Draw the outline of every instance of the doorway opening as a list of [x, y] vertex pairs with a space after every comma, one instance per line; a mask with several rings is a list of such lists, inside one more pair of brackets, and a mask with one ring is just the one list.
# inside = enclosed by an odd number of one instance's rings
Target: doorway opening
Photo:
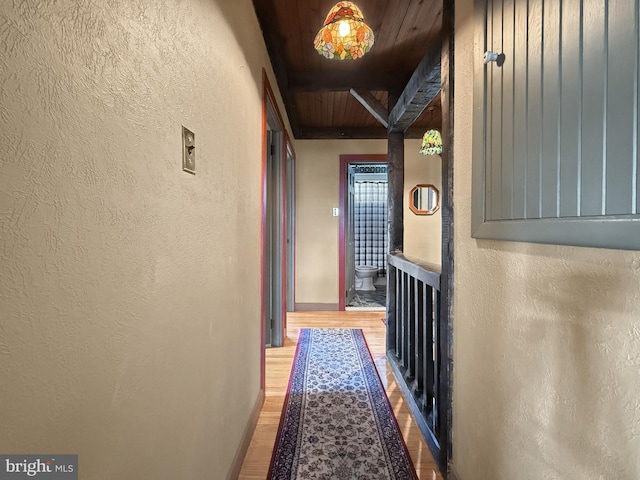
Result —
[[341, 206], [339, 249], [340, 253], [339, 270], [339, 310], [377, 310], [384, 311], [386, 307], [386, 281], [388, 240], [387, 217], [387, 174], [386, 155], [340, 155], [340, 208]]
[[295, 155], [267, 77], [263, 70], [263, 149], [262, 172], [262, 264], [261, 286], [262, 301], [261, 324], [262, 328], [261, 385], [264, 386], [265, 368], [265, 347], [277, 347], [282, 346], [286, 337], [286, 310], [292, 310], [294, 294], [294, 247], [295, 243], [294, 212], [294, 179]]
[[281, 320], [283, 316], [283, 306], [280, 292], [283, 284], [282, 255], [283, 232], [279, 218], [281, 214], [280, 200], [282, 196], [282, 184], [281, 179], [283, 167], [281, 159], [282, 145], [282, 132], [275, 129], [273, 122], [268, 121], [266, 132], [266, 150], [265, 154], [266, 160], [266, 188], [265, 194], [266, 214], [265, 235], [264, 239], [265, 245], [265, 275], [264, 294], [266, 311], [265, 334], [265, 346], [277, 346], [280, 342]]
[[353, 213], [355, 261], [355, 292], [352, 298], [347, 298], [345, 309], [372, 310], [386, 309], [386, 278], [387, 264], [386, 259], [388, 238], [387, 219], [387, 199], [388, 193], [387, 164], [368, 163], [366, 164], [350, 164], [348, 171], [354, 178], [354, 187], [353, 207], [346, 210]]

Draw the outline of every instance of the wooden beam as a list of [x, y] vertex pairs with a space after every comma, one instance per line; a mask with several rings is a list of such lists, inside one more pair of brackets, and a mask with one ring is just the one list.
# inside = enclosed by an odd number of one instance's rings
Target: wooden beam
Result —
[[439, 123], [437, 124], [429, 125], [421, 127], [412, 126], [407, 129], [404, 133], [405, 139], [421, 139], [426, 131], [432, 129], [441, 130], [441, 124]]
[[404, 132], [412, 125], [429, 103], [433, 100], [440, 90], [441, 82], [440, 76], [441, 50], [440, 45], [436, 45], [423, 58], [411, 77], [400, 97], [397, 103], [389, 115], [389, 132]]
[[375, 97], [371, 92], [365, 90], [357, 89], [358, 90], [352, 88], [350, 91], [351, 95], [362, 104], [369, 113], [386, 128], [388, 128], [388, 115], [387, 110]]
[[391, 254], [403, 251], [403, 236], [404, 228], [403, 224], [404, 172], [404, 133], [388, 133], [388, 153], [387, 157], [388, 167], [388, 251]]
[[440, 336], [439, 336], [441, 360], [440, 365], [438, 411], [439, 424], [437, 433], [441, 447], [440, 455], [437, 460], [443, 472], [447, 470], [452, 458], [453, 436], [452, 423], [453, 407], [452, 400], [453, 378], [453, 312], [454, 288], [454, 211], [453, 207], [454, 169], [453, 143], [454, 133], [454, 9], [453, 3], [444, 1], [443, 6], [443, 17], [442, 22], [443, 42], [441, 47], [442, 69], [442, 91], [441, 95], [443, 151], [441, 155], [442, 163], [441, 214], [442, 221], [441, 298], [439, 320]]
[[272, 66], [292, 130], [293, 136], [297, 138], [300, 131], [299, 117], [295, 101], [292, 94], [288, 89], [288, 81], [287, 66], [282, 38], [281, 39], [271, 26], [277, 24], [277, 18], [271, 1], [265, 1], [253, 0], [254, 8], [262, 30], [264, 39]]
[[320, 140], [327, 139], [386, 139], [388, 135], [388, 129], [382, 127], [365, 127], [361, 128], [357, 127], [302, 127], [299, 134], [295, 139], [316, 139]]
[[288, 88], [293, 92], [332, 91], [348, 91], [353, 88], [371, 91], [385, 91], [406, 85], [406, 78], [399, 77], [397, 73], [383, 73], [367, 71], [321, 70], [316, 71], [290, 72], [288, 78]]

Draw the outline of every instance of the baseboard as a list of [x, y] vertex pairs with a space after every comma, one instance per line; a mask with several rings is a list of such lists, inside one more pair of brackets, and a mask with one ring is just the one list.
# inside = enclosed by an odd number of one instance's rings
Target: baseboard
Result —
[[326, 303], [295, 303], [295, 311], [338, 311], [338, 304]]
[[239, 446], [233, 461], [231, 469], [227, 476], [227, 480], [237, 480], [239, 476], [245, 456], [249, 447], [265, 398], [265, 392], [262, 388], [259, 393], [244, 432]]
[[447, 480], [460, 480], [459, 476], [458, 476], [453, 468], [454, 467], [450, 465], [449, 471], [447, 476]]

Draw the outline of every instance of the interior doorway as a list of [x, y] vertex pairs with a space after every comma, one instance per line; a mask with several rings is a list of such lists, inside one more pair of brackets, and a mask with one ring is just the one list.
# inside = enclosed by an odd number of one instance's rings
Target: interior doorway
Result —
[[264, 94], [263, 99], [263, 150], [262, 173], [262, 255], [261, 278], [262, 302], [261, 324], [262, 330], [261, 338], [262, 348], [261, 365], [263, 386], [265, 371], [265, 347], [277, 347], [282, 346], [286, 337], [286, 312], [293, 304], [295, 230], [294, 225], [294, 182], [295, 154], [267, 78], [263, 71]]
[[[375, 293], [385, 296], [385, 289], [379, 285], [377, 289], [375, 285], [386, 272], [386, 255], [388, 248], [385, 234], [387, 230], [386, 219], [386, 198], [380, 198], [382, 194], [386, 196], [386, 191], [376, 188], [376, 183], [386, 183], [386, 166], [387, 156], [383, 154], [340, 155], [340, 200], [339, 239], [339, 301], [338, 310], [347, 310], [347, 305], [360, 303], [359, 309], [384, 309], [384, 300], [375, 297]], [[375, 276], [368, 279], [374, 285], [366, 290], [356, 290], [356, 282], [361, 283], [362, 279], [356, 278], [356, 265], [376, 267]], [[358, 203], [356, 199], [359, 194], [370, 195], [371, 199], [367, 206], [361, 204], [362, 212], [356, 212]], [[364, 213], [370, 207], [369, 218], [361, 217], [358, 223], [358, 213]], [[374, 297], [380, 302], [376, 305], [364, 306], [370, 301], [374, 302]], [[371, 185], [363, 185], [368, 175]], [[374, 234], [377, 228], [383, 235]], [[380, 205], [380, 200], [385, 200], [384, 205]], [[385, 214], [383, 219], [380, 213]], [[376, 224], [374, 228], [374, 216]], [[367, 165], [371, 168], [363, 167]]]
[[[266, 156], [265, 173], [266, 186], [264, 199], [266, 214], [264, 244], [265, 251], [264, 260], [265, 276], [264, 281], [265, 319], [265, 346], [282, 346], [282, 330], [284, 311], [282, 296], [284, 282], [283, 257], [284, 232], [280, 218], [282, 214], [283, 183], [282, 179], [284, 167], [282, 160], [283, 132], [276, 129], [278, 124], [273, 121], [272, 115], [268, 115], [266, 133], [265, 158]], [[272, 113], [272, 108], [268, 108], [268, 112]]]

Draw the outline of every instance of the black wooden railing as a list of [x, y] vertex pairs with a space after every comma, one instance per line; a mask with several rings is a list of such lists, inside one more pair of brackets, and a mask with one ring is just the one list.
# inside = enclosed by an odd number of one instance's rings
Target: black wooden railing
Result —
[[436, 460], [441, 464], [446, 461], [441, 454], [441, 444], [446, 441], [446, 425], [439, 418], [447, 416], [438, 396], [441, 366], [439, 317], [440, 305], [440, 274], [437, 266], [410, 260], [401, 254], [390, 254], [388, 258], [387, 331], [387, 356], [397, 381]]

